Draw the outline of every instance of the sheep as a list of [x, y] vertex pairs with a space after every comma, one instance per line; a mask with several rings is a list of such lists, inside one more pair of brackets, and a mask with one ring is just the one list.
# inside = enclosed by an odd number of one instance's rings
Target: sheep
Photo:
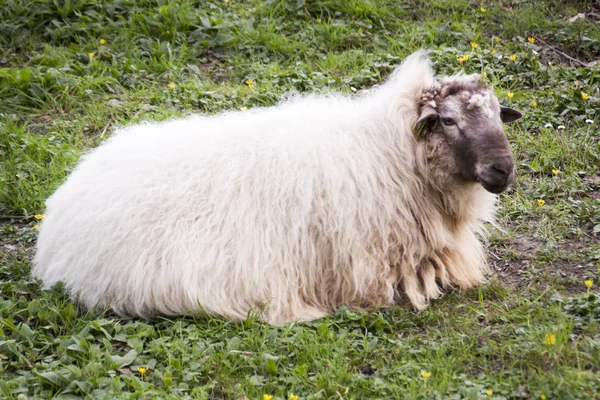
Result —
[[502, 124], [521, 118], [520, 112], [501, 106], [491, 90], [482, 83], [478, 74], [435, 78], [428, 56], [420, 51], [408, 57], [385, 82], [359, 97], [337, 94], [297, 96], [272, 107], [222, 113], [214, 116], [194, 115], [164, 122], [125, 127], [84, 157], [62, 186], [46, 202], [46, 217], [40, 227], [33, 273], [47, 289], [60, 281], [78, 302], [90, 309], [109, 307], [120, 316], [146, 318], [200, 313], [240, 321], [257, 312], [264, 322], [275, 325], [319, 319], [343, 306], [366, 311], [392, 306], [406, 298], [420, 311], [449, 288], [467, 289], [485, 282], [487, 268], [484, 248], [487, 222], [493, 222], [497, 196], [514, 180], [514, 161]]

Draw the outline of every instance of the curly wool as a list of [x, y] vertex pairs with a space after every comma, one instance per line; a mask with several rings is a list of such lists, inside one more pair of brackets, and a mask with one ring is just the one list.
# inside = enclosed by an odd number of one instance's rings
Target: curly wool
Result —
[[426, 161], [425, 144], [415, 138], [410, 128], [417, 119], [422, 93], [436, 83], [427, 58], [421, 53], [409, 57], [386, 82], [359, 99], [338, 95], [296, 97], [275, 107], [138, 125], [122, 129], [101, 146], [84, 156], [77, 168], [47, 202], [46, 217], [41, 225], [33, 274], [49, 287], [62, 280], [69, 292], [88, 308], [109, 307], [122, 316], [182, 315], [201, 311], [235, 320], [244, 320], [251, 312], [260, 311], [262, 319], [272, 324], [317, 319], [344, 305], [361, 310], [390, 306], [404, 294], [419, 310], [441, 294], [441, 288], [451, 286], [466, 288], [483, 282], [486, 265], [481, 239], [484, 234], [484, 221], [492, 221], [495, 198], [476, 184], [457, 184]]

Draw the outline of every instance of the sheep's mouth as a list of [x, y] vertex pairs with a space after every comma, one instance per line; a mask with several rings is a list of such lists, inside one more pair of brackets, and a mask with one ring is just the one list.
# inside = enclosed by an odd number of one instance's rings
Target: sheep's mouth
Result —
[[485, 181], [484, 179], [478, 178], [477, 180], [487, 191], [492, 193], [497, 194], [501, 193], [507, 190], [510, 185], [510, 179], [507, 183], [503, 184], [495, 184]]

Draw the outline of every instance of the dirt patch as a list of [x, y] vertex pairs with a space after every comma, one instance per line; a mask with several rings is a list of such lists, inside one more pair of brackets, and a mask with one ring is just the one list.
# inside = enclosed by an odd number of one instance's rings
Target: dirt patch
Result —
[[591, 185], [597, 189], [600, 189], [600, 175], [595, 176], [593, 175], [591, 176], [587, 176], [583, 178], [583, 181], [588, 184]]
[[545, 64], [556, 64], [567, 65], [573, 67], [583, 67], [590, 68], [597, 64], [600, 54], [593, 50], [587, 52], [582, 49], [576, 51], [563, 46], [562, 43], [556, 41], [551, 38], [536, 36], [538, 47], [539, 59]]
[[596, 176], [587, 176], [583, 178], [583, 182], [586, 184], [587, 188], [586, 193], [592, 200], [596, 200], [600, 199], [600, 175]]
[[[35, 252], [35, 234], [28, 225], [24, 224], [25, 218], [19, 218], [19, 220], [24, 222], [15, 222], [16, 217], [0, 216], [0, 258], [6, 258], [20, 254], [24, 254], [29, 260], [32, 260]], [[6, 220], [11, 221], [8, 223], [1, 220]]]
[[509, 9], [514, 9], [516, 5], [511, 2], [507, 1], [503, 1], [502, 3], [502, 7]]
[[498, 260], [494, 259], [490, 261], [491, 267], [496, 273], [499, 279], [503, 282], [512, 287], [519, 288], [527, 287], [530, 283], [530, 279], [528, 279], [529, 272], [531, 269], [531, 264], [530, 260], [524, 260], [516, 259], [510, 260], [502, 259]]
[[527, 235], [523, 235], [516, 238], [512, 242], [516, 250], [522, 253], [529, 254], [536, 251], [542, 247], [542, 243], [538, 240], [532, 237]]
[[545, 264], [539, 263], [534, 260], [509, 260], [501, 262], [496, 261], [492, 262], [492, 266], [498, 277], [501, 281], [511, 287], [524, 290], [530, 287], [535, 287], [539, 290], [545, 290], [552, 287], [564, 293], [571, 295], [584, 293], [588, 290], [583, 283], [585, 279], [595, 275], [597, 268], [594, 264], [586, 264], [563, 260], [553, 261]]
[[45, 135], [49, 131], [52, 126], [53, 118], [48, 115], [41, 115], [39, 116], [35, 116], [29, 119], [28, 128], [29, 131], [40, 135]]
[[591, 2], [593, 3], [589, 4], [584, 13], [584, 15], [585, 19], [593, 22], [597, 22], [600, 21], [600, 3], [596, 2]]
[[[590, 68], [599, 64], [600, 52], [596, 49], [583, 46], [566, 47], [558, 38], [544, 37], [536, 36], [537, 42], [539, 47], [540, 59], [545, 63], [550, 63], [567, 65], [577, 67], [585, 67]], [[566, 19], [570, 23], [577, 23], [578, 20], [586, 20], [596, 24], [600, 19], [600, 3], [594, 2], [593, 4], [589, 4], [584, 11]], [[570, 43], [566, 40], [568, 46]]]
[[200, 64], [197, 64], [199, 71], [203, 74], [209, 77], [216, 83], [220, 83], [227, 80], [231, 77], [232, 73], [232, 66], [224, 67], [224, 62], [225, 56], [215, 52], [209, 51], [202, 58]]
[[577, 253], [581, 255], [583, 252], [588, 251], [592, 249], [594, 245], [598, 243], [594, 237], [587, 236], [583, 236], [577, 240], [568, 241], [562, 243], [557, 246], [561, 251], [572, 253]]
[[551, 248], [552, 256], [545, 256], [542, 252], [547, 252], [550, 248], [544, 247], [543, 243], [527, 235], [522, 235], [503, 245], [494, 246], [488, 250], [490, 254], [489, 261], [491, 267], [501, 281], [514, 288], [524, 289], [534, 286], [541, 290], [552, 286], [568, 294], [578, 294], [588, 290], [582, 282], [596, 275], [597, 269], [596, 260], [588, 259], [586, 255], [593, 247], [596, 242], [594, 238], [586, 236], [576, 240], [564, 242]]

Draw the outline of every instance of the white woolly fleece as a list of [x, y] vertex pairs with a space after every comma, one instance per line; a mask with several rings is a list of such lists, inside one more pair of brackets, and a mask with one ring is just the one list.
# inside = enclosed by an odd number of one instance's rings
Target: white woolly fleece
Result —
[[47, 202], [46, 217], [41, 224], [33, 274], [49, 287], [63, 280], [68, 290], [86, 307], [109, 307], [123, 316], [179, 315], [201, 311], [243, 321], [251, 311], [262, 309], [262, 318], [271, 324], [311, 320], [326, 315], [342, 305], [364, 309], [393, 305], [396, 291], [402, 290], [417, 309], [426, 307], [428, 300], [441, 294], [439, 285], [466, 288], [483, 282], [486, 267], [481, 238], [484, 221], [492, 221], [495, 197], [476, 184], [460, 185], [446, 193], [440, 193], [425, 162], [424, 144], [416, 139], [410, 129], [416, 120], [421, 93], [435, 82], [428, 60], [421, 52], [408, 57], [387, 82], [360, 99], [337, 95], [299, 97], [274, 107], [137, 125], [123, 129], [84, 157], [76, 169]]

